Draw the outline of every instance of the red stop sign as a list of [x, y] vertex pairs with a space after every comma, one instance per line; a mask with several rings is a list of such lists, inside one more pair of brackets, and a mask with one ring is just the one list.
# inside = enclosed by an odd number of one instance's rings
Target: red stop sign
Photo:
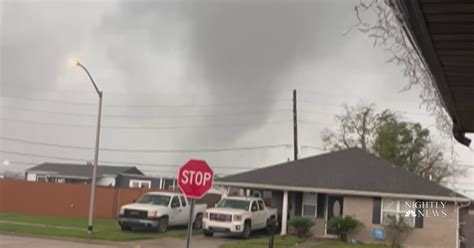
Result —
[[190, 198], [195, 198], [199, 199], [212, 187], [213, 181], [213, 172], [206, 162], [202, 160], [190, 160], [180, 168], [178, 172], [177, 183], [179, 188], [183, 194]]

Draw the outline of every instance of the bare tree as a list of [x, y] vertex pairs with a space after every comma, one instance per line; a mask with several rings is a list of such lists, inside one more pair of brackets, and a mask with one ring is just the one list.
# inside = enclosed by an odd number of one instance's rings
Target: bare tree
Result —
[[[419, 54], [417, 48], [412, 44], [410, 34], [406, 32], [408, 26], [404, 21], [403, 13], [400, 9], [397, 1], [391, 0], [361, 0], [355, 7], [355, 11], [358, 22], [350, 29], [346, 33], [354, 29], [367, 34], [368, 37], [373, 39], [373, 45], [382, 47], [393, 56], [386, 62], [393, 62], [402, 67], [405, 76], [408, 80], [408, 83], [402, 91], [410, 90], [413, 86], [419, 86], [422, 90], [420, 97], [422, 100], [420, 105], [425, 106], [425, 108], [435, 116], [437, 128], [445, 135], [451, 135], [452, 127], [452, 122], [444, 108], [441, 98], [434, 83], [433, 78]], [[375, 21], [371, 18], [364, 18], [366, 13], [375, 14]]]
[[[421, 101], [420, 106], [424, 106], [436, 119], [436, 127], [442, 134], [452, 139], [452, 121], [445, 109], [431, 73], [426, 67], [417, 47], [410, 41], [414, 39], [409, 32], [409, 28], [400, 5], [397, 0], [359, 0], [359, 3], [355, 5], [355, 13], [358, 21], [346, 33], [354, 29], [364, 33], [375, 42], [372, 45], [381, 47], [393, 56], [386, 62], [394, 62], [401, 67], [404, 74], [408, 78], [408, 83], [401, 91], [406, 91], [415, 86], [421, 87], [422, 91], [420, 94]], [[447, 178], [451, 172], [454, 184], [454, 176], [460, 172], [455, 165], [455, 151], [451, 153], [450, 172], [441, 173], [441, 175], [430, 175], [436, 181], [441, 181], [441, 178]], [[425, 162], [427, 167], [435, 167], [438, 163], [435, 156], [431, 160], [426, 158]], [[433, 154], [433, 146], [424, 152], [428, 154]], [[365, 14], [371, 15], [375, 14], [375, 21], [372, 17], [365, 18]], [[436, 171], [442, 172], [442, 169]]]
[[379, 116], [375, 111], [375, 105], [373, 104], [368, 105], [361, 103], [354, 107], [345, 105], [344, 106], [345, 112], [341, 115], [336, 115], [336, 119], [339, 125], [339, 129], [336, 131], [325, 129], [322, 133], [322, 139], [324, 148], [332, 151], [350, 148], [354, 147], [358, 147], [366, 151], [370, 151], [378, 121]]
[[425, 148], [422, 153], [422, 158], [415, 172], [416, 174], [429, 180], [438, 183], [442, 182], [448, 178], [462, 173], [464, 171], [461, 169], [455, 169], [459, 166], [454, 166], [456, 163], [456, 161], [446, 159], [444, 152], [443, 153], [444, 148], [441, 144], [431, 141]]
[[325, 129], [321, 134], [324, 148], [333, 151], [357, 147], [374, 154], [389, 161], [396, 166], [434, 182], [440, 183], [447, 178], [460, 173], [452, 166], [455, 160], [449, 161], [443, 152], [446, 150], [442, 145], [434, 142], [430, 138], [430, 133], [428, 129], [423, 127], [418, 123], [402, 121], [403, 117], [402, 115], [389, 110], [377, 111], [374, 104], [366, 104], [360, 103], [356, 106], [349, 106], [345, 105], [343, 114], [335, 116], [339, 126], [335, 130]]

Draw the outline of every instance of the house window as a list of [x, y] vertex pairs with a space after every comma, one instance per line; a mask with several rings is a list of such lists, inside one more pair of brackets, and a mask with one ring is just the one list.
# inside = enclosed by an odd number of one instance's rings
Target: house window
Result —
[[412, 227], [414, 227], [415, 223], [415, 217], [414, 217], [410, 215], [407, 216], [407, 212], [411, 210], [407, 205], [407, 204], [413, 206], [410, 204], [414, 201], [410, 200], [404, 199], [398, 199], [384, 198], [382, 201], [382, 222], [383, 224], [387, 224], [389, 220], [389, 216], [393, 216], [396, 218], [397, 222], [402, 218], [406, 224], [407, 224]]
[[315, 193], [303, 193], [302, 213], [302, 216], [307, 217], [316, 217], [317, 213], [317, 194]]
[[139, 180], [131, 179], [129, 183], [129, 187], [132, 188], [151, 188], [151, 181], [147, 180]]

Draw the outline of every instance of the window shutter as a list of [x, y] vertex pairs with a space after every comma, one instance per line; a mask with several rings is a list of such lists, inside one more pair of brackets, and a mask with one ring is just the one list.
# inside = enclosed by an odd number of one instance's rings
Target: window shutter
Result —
[[326, 198], [326, 194], [318, 194], [317, 197], [317, 218], [324, 218], [325, 212], [325, 206]]
[[302, 216], [302, 207], [303, 193], [301, 192], [295, 192], [295, 216]]
[[372, 224], [380, 224], [381, 222], [381, 198], [379, 197], [375, 197], [377, 198], [373, 198], [373, 203], [372, 220]]
[[[416, 208], [415, 226], [415, 228], [423, 228], [424, 219], [422, 214], [419, 213], [419, 211], [423, 212], [423, 208]], [[416, 200], [417, 203], [422, 201], [420, 201], [420, 200]]]

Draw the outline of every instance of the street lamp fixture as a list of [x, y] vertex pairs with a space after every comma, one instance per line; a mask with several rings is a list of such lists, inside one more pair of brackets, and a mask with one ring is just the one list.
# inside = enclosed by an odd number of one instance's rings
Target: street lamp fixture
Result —
[[92, 234], [93, 230], [93, 217], [95, 202], [95, 195], [96, 185], [97, 171], [99, 151], [100, 132], [101, 122], [102, 108], [102, 104], [103, 92], [99, 90], [94, 80], [86, 67], [77, 59], [71, 59], [69, 62], [71, 65], [80, 67], [85, 71], [93, 85], [99, 97], [98, 115], [96, 131], [95, 150], [93, 167], [92, 174], [91, 190], [90, 197], [88, 217], [88, 225], [87, 229], [89, 234]]
[[69, 59], [69, 64], [72, 66], [77, 66], [81, 63], [80, 62], [77, 58], [73, 58]]

